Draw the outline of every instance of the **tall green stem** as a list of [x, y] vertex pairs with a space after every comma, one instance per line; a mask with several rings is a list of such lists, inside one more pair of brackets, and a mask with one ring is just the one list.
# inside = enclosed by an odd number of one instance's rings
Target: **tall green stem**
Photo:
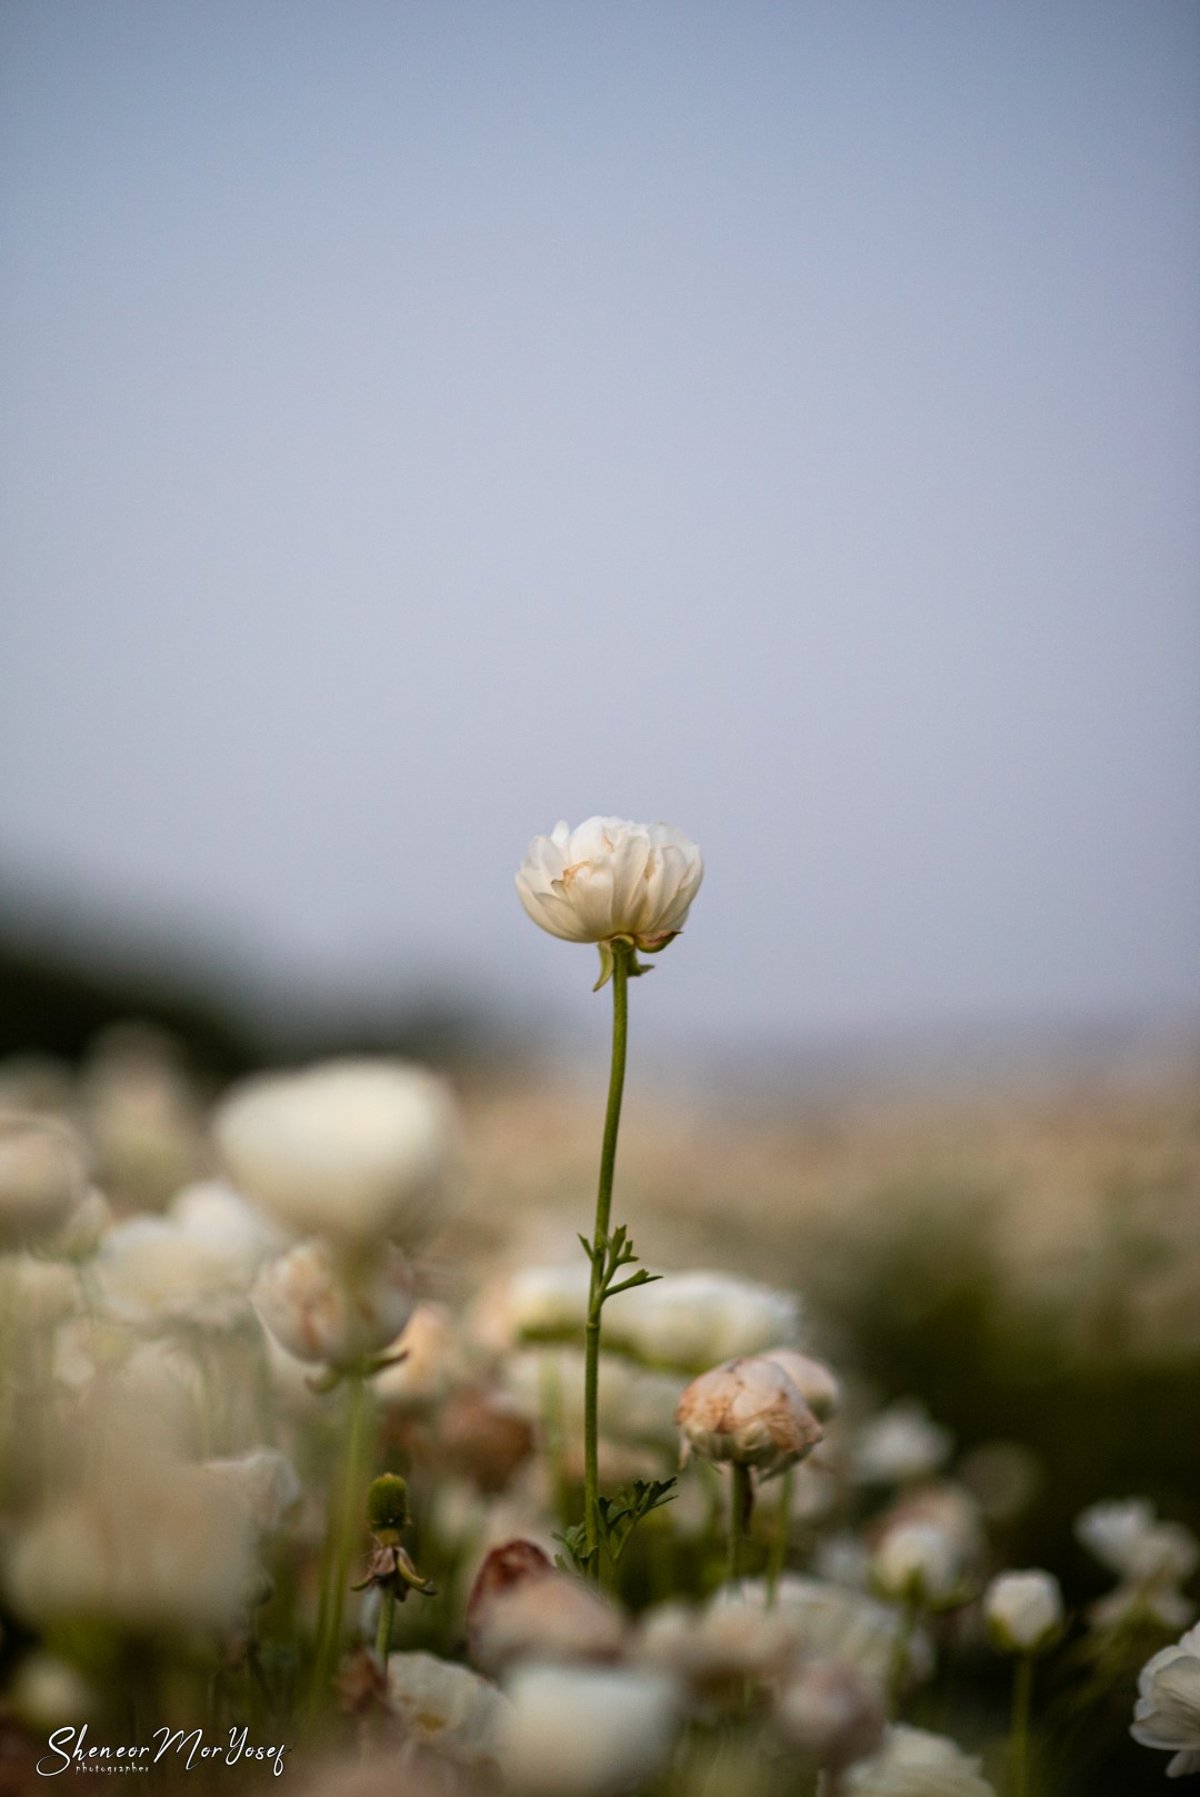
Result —
[[749, 1468], [735, 1462], [732, 1467], [729, 1570], [731, 1583], [738, 1584], [745, 1573], [745, 1552], [753, 1506], [753, 1488]]
[[598, 1386], [604, 1271], [611, 1210], [616, 1153], [625, 1073], [628, 1023], [628, 981], [632, 947], [616, 941], [613, 945], [613, 1029], [610, 1080], [602, 1149], [592, 1247], [592, 1260], [585, 1348], [584, 1432], [585, 1438], [585, 1519], [588, 1566], [597, 1578], [600, 1574], [600, 1543], [598, 1456]]
[[380, 1592], [380, 1606], [376, 1637], [376, 1653], [383, 1667], [386, 1676], [388, 1658], [390, 1653], [392, 1632], [396, 1600], [395, 1592], [391, 1584], [386, 1584]]
[[1026, 1797], [1029, 1789], [1029, 1765], [1030, 1719], [1034, 1670], [1034, 1657], [1030, 1654], [1022, 1654], [1015, 1666], [1010, 1744], [1011, 1780], [1012, 1797]]
[[779, 1582], [785, 1567], [791, 1531], [791, 1517], [794, 1489], [794, 1466], [789, 1466], [781, 1476], [775, 1529], [772, 1536], [767, 1569], [767, 1607], [773, 1607], [776, 1601]]
[[368, 1381], [360, 1369], [346, 1373], [347, 1410], [342, 1465], [342, 1480], [336, 1501], [331, 1504], [322, 1575], [321, 1610], [319, 1619], [310, 1700], [314, 1714], [323, 1705], [336, 1664], [341, 1638], [348, 1573], [355, 1546], [364, 1525], [366, 1481], [369, 1472], [371, 1397]]

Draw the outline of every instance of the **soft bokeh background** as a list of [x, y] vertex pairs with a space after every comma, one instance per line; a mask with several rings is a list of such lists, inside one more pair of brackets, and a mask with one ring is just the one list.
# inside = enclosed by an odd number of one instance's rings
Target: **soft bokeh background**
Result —
[[7, 535], [0, 819], [7, 915], [23, 941], [171, 967], [182, 957], [259, 1013], [449, 1001], [592, 1036], [591, 963], [532, 931], [513, 897], [511, 873], [531, 834], [597, 810], [673, 820], [702, 842], [711, 872], [687, 938], [663, 960], [639, 1023], [645, 1042], [739, 1051], [916, 1029], [1185, 1024], [1200, 1001], [1197, 688], [1197, 173], [1200, 18], [1190, 0], [1061, 0], [1033, 9], [940, 3], [572, 5], [208, 0], [204, 6], [9, 0], [0, 16], [4, 260], [2, 463]]

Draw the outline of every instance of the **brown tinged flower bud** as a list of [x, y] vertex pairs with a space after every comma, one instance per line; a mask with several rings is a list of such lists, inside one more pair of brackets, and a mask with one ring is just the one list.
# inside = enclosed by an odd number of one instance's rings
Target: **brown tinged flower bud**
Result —
[[553, 1566], [540, 1548], [530, 1541], [514, 1540], [492, 1550], [485, 1558], [470, 1593], [467, 1609], [469, 1659], [481, 1670], [495, 1677], [524, 1658], [600, 1662], [618, 1659], [624, 1646], [625, 1622], [616, 1606], [584, 1581]]
[[683, 1462], [694, 1452], [707, 1459], [757, 1469], [761, 1479], [771, 1478], [807, 1455], [824, 1436], [821, 1426], [789, 1375], [770, 1358], [746, 1357], [727, 1362], [691, 1381], [680, 1398], [675, 1419], [681, 1432]]

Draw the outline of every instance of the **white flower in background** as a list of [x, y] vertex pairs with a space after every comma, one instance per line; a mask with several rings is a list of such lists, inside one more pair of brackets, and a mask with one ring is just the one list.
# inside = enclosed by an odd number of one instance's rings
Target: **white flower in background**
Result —
[[634, 1652], [637, 1659], [679, 1676], [699, 1692], [733, 1685], [736, 1692], [747, 1677], [763, 1680], [779, 1677], [799, 1651], [796, 1632], [790, 1620], [754, 1601], [741, 1601], [737, 1592], [722, 1601], [713, 1601], [701, 1608], [676, 1600], [656, 1605], [641, 1616]]
[[878, 1688], [847, 1664], [811, 1660], [804, 1663], [778, 1697], [775, 1715], [780, 1730], [789, 1743], [825, 1770], [838, 1772], [878, 1751], [885, 1730], [886, 1714]]
[[104, 1032], [94, 1047], [82, 1077], [80, 1091], [87, 1131], [97, 1153], [101, 1183], [128, 1202], [142, 1208], [156, 1207], [200, 1172], [204, 1156], [201, 1107], [183, 1066], [182, 1051], [167, 1033], [146, 1024], [119, 1024]]
[[798, 1350], [787, 1347], [774, 1347], [763, 1352], [763, 1357], [780, 1366], [792, 1380], [815, 1416], [822, 1422], [829, 1420], [840, 1406], [841, 1390], [837, 1378], [827, 1366]]
[[57, 1261], [47, 1261], [27, 1253], [11, 1256], [3, 1270], [4, 1302], [12, 1306], [12, 1313], [24, 1330], [45, 1330], [78, 1316], [83, 1305], [79, 1281], [74, 1269]]
[[993, 1643], [1004, 1652], [1026, 1654], [1038, 1653], [1050, 1646], [1060, 1633], [1064, 1617], [1063, 1597], [1058, 1580], [1051, 1573], [1038, 1569], [1003, 1572], [989, 1583], [983, 1599], [984, 1620]]
[[386, 1243], [369, 1261], [352, 1265], [342, 1260], [325, 1241], [315, 1239], [300, 1243], [264, 1267], [253, 1290], [253, 1299], [262, 1321], [288, 1353], [300, 1360], [342, 1367], [383, 1352], [404, 1327], [415, 1306], [410, 1264], [400, 1250]]
[[692, 1451], [706, 1459], [756, 1468], [762, 1478], [770, 1478], [803, 1457], [822, 1439], [822, 1428], [791, 1381], [777, 1364], [760, 1358], [743, 1358], [730, 1361], [691, 1381], [680, 1398], [675, 1416], [683, 1440], [684, 1458]]
[[97, 1285], [108, 1313], [138, 1328], [152, 1330], [171, 1324], [230, 1329], [250, 1319], [250, 1292], [262, 1263], [281, 1246], [277, 1233], [222, 1181], [199, 1182], [180, 1191], [163, 1216], [138, 1216], [116, 1224], [104, 1238], [94, 1266]]
[[993, 1786], [981, 1776], [979, 1759], [965, 1755], [953, 1741], [920, 1729], [899, 1725], [889, 1728], [881, 1753], [852, 1767], [844, 1777], [844, 1788], [849, 1797], [995, 1797]]
[[423, 1303], [416, 1308], [400, 1335], [387, 1346], [387, 1356], [402, 1356], [376, 1376], [371, 1387], [380, 1403], [390, 1410], [407, 1413], [424, 1412], [434, 1408], [469, 1377], [468, 1359], [462, 1335], [449, 1311], [441, 1304]]
[[57, 1234], [86, 1193], [87, 1185], [80, 1146], [73, 1132], [66, 1125], [36, 1114], [0, 1113], [0, 1251], [32, 1245]]
[[96, 1187], [90, 1187], [69, 1213], [64, 1222], [53, 1235], [40, 1240], [37, 1245], [38, 1256], [79, 1265], [88, 1260], [94, 1255], [113, 1220], [112, 1210], [104, 1196]]
[[389, 1655], [386, 1672], [386, 1702], [389, 1709], [404, 1721], [407, 1738], [464, 1765], [486, 1764], [494, 1760], [501, 1726], [510, 1704], [494, 1685], [465, 1666], [446, 1662], [427, 1652], [397, 1652]]
[[1172, 1778], [1200, 1773], [1200, 1627], [1193, 1628], [1178, 1641], [1155, 1654], [1141, 1669], [1131, 1734], [1143, 1746], [1174, 1753], [1166, 1772]]
[[367, 1247], [385, 1236], [412, 1248], [441, 1222], [447, 1180], [457, 1141], [456, 1107], [446, 1083], [424, 1068], [399, 1061], [352, 1059], [322, 1063], [300, 1071], [261, 1075], [238, 1084], [217, 1109], [213, 1127], [220, 1152], [236, 1185], [296, 1234], [321, 1233], [351, 1245]]
[[[915, 1681], [930, 1676], [934, 1662], [929, 1637], [921, 1627], [908, 1631], [902, 1611], [860, 1592], [790, 1573], [778, 1580], [773, 1607], [764, 1580], [743, 1580], [736, 1601], [753, 1602], [788, 1621], [805, 1653], [819, 1660], [849, 1664], [883, 1692], [891, 1679], [900, 1642], [906, 1638], [905, 1673]], [[731, 1601], [720, 1593], [713, 1603]]]
[[1158, 1521], [1154, 1505], [1146, 1498], [1104, 1501], [1088, 1507], [1076, 1521], [1076, 1536], [1104, 1565], [1124, 1579], [1136, 1583], [1164, 1581], [1175, 1584], [1184, 1582], [1194, 1571], [1200, 1557], [1200, 1546], [1192, 1532], [1180, 1523]]
[[963, 1595], [964, 1575], [963, 1561], [957, 1544], [949, 1532], [932, 1522], [911, 1521], [898, 1523], [885, 1530], [871, 1557], [871, 1577], [880, 1594], [891, 1600], [936, 1609], [952, 1603]]
[[[625, 1642], [626, 1622], [618, 1607], [594, 1586], [570, 1574], [546, 1565], [487, 1594], [485, 1601], [474, 1606], [470, 1619], [471, 1659], [487, 1675], [498, 1678], [521, 1661], [542, 1660], [558, 1665], [568, 1662], [604, 1662], [619, 1659]], [[533, 1544], [510, 1543], [492, 1552], [501, 1556], [515, 1547]]]
[[627, 936], [639, 948], [650, 952], [664, 946], [682, 929], [704, 875], [699, 848], [675, 828], [662, 823], [643, 825], [612, 817], [593, 817], [573, 830], [561, 821], [550, 835], [534, 838], [515, 880], [525, 912], [548, 933], [575, 943], [600, 943]]
[[653, 1777], [667, 1763], [676, 1730], [676, 1694], [673, 1681], [644, 1667], [637, 1670], [529, 1664], [518, 1669], [507, 1688], [513, 1705], [501, 1722], [499, 1762], [508, 1784], [525, 1797], [614, 1797]]
[[[648, 1369], [617, 1354], [601, 1352], [598, 1370], [598, 1411], [600, 1435], [610, 1442], [660, 1447], [670, 1454], [677, 1446], [675, 1412], [679, 1397], [679, 1378]], [[580, 1445], [583, 1435], [584, 1395], [583, 1387], [584, 1357], [580, 1349], [547, 1346], [525, 1350], [510, 1356], [503, 1368], [506, 1385], [526, 1416], [536, 1422], [544, 1418], [549, 1406], [570, 1447]]]
[[758, 1353], [795, 1337], [799, 1327], [799, 1303], [796, 1296], [725, 1272], [695, 1271], [665, 1274], [651, 1283], [617, 1294], [605, 1307], [605, 1340], [610, 1347], [619, 1347], [649, 1363], [694, 1372], [715, 1362]]
[[591, 1275], [590, 1264], [581, 1259], [561, 1265], [527, 1267], [517, 1271], [510, 1280], [503, 1301], [508, 1331], [512, 1340], [560, 1339], [565, 1336], [582, 1335], [586, 1321]]
[[180, 1464], [150, 1465], [135, 1458], [77, 1495], [50, 1505], [16, 1537], [5, 1571], [5, 1584], [14, 1609], [26, 1619], [44, 1626], [67, 1620], [97, 1620], [139, 1629], [179, 1632], [228, 1626], [235, 1620], [250, 1590], [255, 1570], [254, 1531], [247, 1510], [222, 1484], [200, 1469]]
[[77, 1668], [65, 1660], [48, 1652], [39, 1651], [28, 1655], [22, 1660], [12, 1680], [8, 1694], [8, 1704], [19, 1719], [33, 1729], [48, 1729], [70, 1723], [77, 1725], [88, 1719], [96, 1709], [95, 1694]]
[[270, 1534], [280, 1528], [300, 1504], [303, 1494], [301, 1483], [293, 1465], [281, 1451], [271, 1448], [260, 1448], [239, 1456], [204, 1461], [204, 1470], [227, 1486], [244, 1505], [256, 1528], [263, 1534]]
[[901, 1484], [929, 1477], [945, 1463], [953, 1449], [953, 1439], [948, 1431], [931, 1420], [924, 1406], [914, 1401], [904, 1401], [895, 1404], [863, 1425], [853, 1443], [852, 1468], [855, 1478], [864, 1483]]

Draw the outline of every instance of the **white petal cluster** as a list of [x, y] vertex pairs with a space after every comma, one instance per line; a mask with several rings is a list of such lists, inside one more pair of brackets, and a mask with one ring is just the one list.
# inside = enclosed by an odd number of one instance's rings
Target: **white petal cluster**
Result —
[[649, 1669], [569, 1667], [530, 1663], [516, 1671], [507, 1689], [512, 1703], [500, 1726], [499, 1761], [508, 1785], [526, 1797], [616, 1797], [654, 1776], [667, 1763], [676, 1731], [677, 1693], [672, 1680]]
[[1120, 1626], [1129, 1617], [1142, 1613], [1168, 1628], [1183, 1628], [1196, 1614], [1195, 1606], [1179, 1589], [1200, 1562], [1200, 1544], [1190, 1529], [1176, 1522], [1158, 1520], [1153, 1504], [1146, 1498], [1104, 1501], [1088, 1508], [1076, 1519], [1076, 1537], [1119, 1578], [1118, 1586], [1089, 1610], [1089, 1619], [1101, 1631]]
[[843, 1782], [849, 1797], [995, 1797], [992, 1785], [981, 1775], [979, 1759], [964, 1754], [951, 1740], [910, 1726], [898, 1725], [889, 1729], [881, 1753], [852, 1767]]
[[909, 1400], [897, 1403], [874, 1417], [861, 1428], [853, 1444], [852, 1467], [855, 1477], [863, 1483], [901, 1484], [932, 1476], [948, 1459], [953, 1449], [953, 1439], [949, 1432], [932, 1420], [922, 1404]]
[[[929, 1677], [934, 1665], [929, 1636], [920, 1628], [909, 1631], [901, 1610], [855, 1590], [790, 1573], [778, 1581], [773, 1607], [764, 1581], [742, 1581], [737, 1601], [751, 1602], [780, 1615], [792, 1627], [805, 1652], [818, 1660], [849, 1664], [883, 1692], [892, 1676], [899, 1642], [905, 1639], [905, 1675], [915, 1680]], [[715, 1602], [732, 1601], [722, 1595]]]
[[1063, 1596], [1058, 1580], [1050, 1573], [1040, 1569], [1004, 1572], [992, 1580], [984, 1594], [983, 1607], [984, 1617], [991, 1639], [1002, 1651], [1027, 1654], [1042, 1651], [1058, 1636], [1064, 1617]]
[[638, 1660], [677, 1675], [700, 1693], [730, 1686], [739, 1694], [746, 1678], [764, 1680], [778, 1678], [799, 1653], [796, 1629], [789, 1618], [735, 1592], [700, 1607], [674, 1600], [654, 1606], [641, 1618], [635, 1649]]
[[248, 1207], [234, 1190], [215, 1180], [184, 1188], [162, 1216], [137, 1216], [116, 1224], [103, 1240], [94, 1267], [96, 1282], [108, 1314], [139, 1329], [154, 1330], [172, 1323], [231, 1329], [251, 1316], [249, 1295], [261, 1265], [281, 1245], [277, 1233]]
[[763, 1357], [780, 1366], [796, 1386], [819, 1421], [824, 1422], [835, 1414], [841, 1402], [841, 1388], [836, 1376], [828, 1366], [796, 1349], [778, 1345], [764, 1352]]
[[616, 818], [596, 816], [573, 829], [560, 821], [550, 835], [534, 838], [516, 878], [517, 891], [526, 913], [548, 933], [574, 943], [600, 943], [624, 935], [645, 951], [661, 947], [682, 929], [704, 874], [700, 850], [677, 829], [662, 823], [643, 825]]
[[1141, 1670], [1131, 1734], [1143, 1746], [1174, 1753], [1166, 1772], [1171, 1778], [1200, 1773], [1200, 1627], [1193, 1628], [1176, 1643], [1155, 1654]]
[[322, 1063], [300, 1071], [256, 1076], [235, 1087], [219, 1107], [214, 1124], [217, 1143], [234, 1183], [295, 1234], [322, 1233], [349, 1245], [368, 1246], [384, 1236], [411, 1248], [439, 1224], [457, 1137], [456, 1109], [446, 1084], [424, 1068], [398, 1061], [361, 1059]]
[[465, 1666], [447, 1662], [427, 1652], [396, 1652], [388, 1657], [386, 1681], [386, 1706], [404, 1721], [407, 1737], [419, 1744], [436, 1748], [438, 1753], [465, 1765], [487, 1765], [495, 1759], [498, 1740], [509, 1705], [502, 1693], [489, 1681]]
[[471, 1656], [480, 1670], [496, 1678], [523, 1661], [538, 1659], [560, 1664], [573, 1661], [607, 1661], [619, 1658], [625, 1639], [625, 1619], [616, 1605], [594, 1586], [569, 1573], [549, 1568], [539, 1575], [521, 1578], [489, 1595], [473, 1617]]
[[415, 1306], [412, 1272], [407, 1258], [388, 1243], [368, 1261], [344, 1262], [325, 1241], [315, 1238], [299, 1244], [265, 1266], [254, 1287], [253, 1300], [263, 1322], [283, 1348], [298, 1360], [341, 1367], [383, 1352], [404, 1327]]
[[915, 1603], [924, 1608], [941, 1608], [963, 1593], [964, 1567], [958, 1543], [948, 1530], [931, 1521], [912, 1520], [898, 1522], [886, 1530], [877, 1544], [871, 1559], [871, 1576], [878, 1591], [889, 1600]]
[[61, 1123], [32, 1114], [0, 1113], [0, 1251], [37, 1243], [56, 1234], [85, 1195], [86, 1183], [80, 1147], [72, 1132]]
[[837, 1772], [877, 1751], [885, 1729], [885, 1708], [877, 1688], [853, 1668], [842, 1663], [807, 1660], [781, 1692], [776, 1707], [776, 1720], [784, 1737], [820, 1767]]
[[729, 1361], [692, 1381], [681, 1395], [676, 1413], [685, 1455], [693, 1451], [703, 1458], [754, 1468], [767, 1479], [804, 1457], [822, 1438], [823, 1430], [788, 1375], [772, 1361], [752, 1356]]
[[619, 1347], [651, 1364], [692, 1371], [740, 1356], [759, 1354], [796, 1338], [801, 1311], [796, 1295], [730, 1274], [703, 1270], [666, 1274], [650, 1283], [617, 1295], [605, 1307], [605, 1338], [610, 1346]]

